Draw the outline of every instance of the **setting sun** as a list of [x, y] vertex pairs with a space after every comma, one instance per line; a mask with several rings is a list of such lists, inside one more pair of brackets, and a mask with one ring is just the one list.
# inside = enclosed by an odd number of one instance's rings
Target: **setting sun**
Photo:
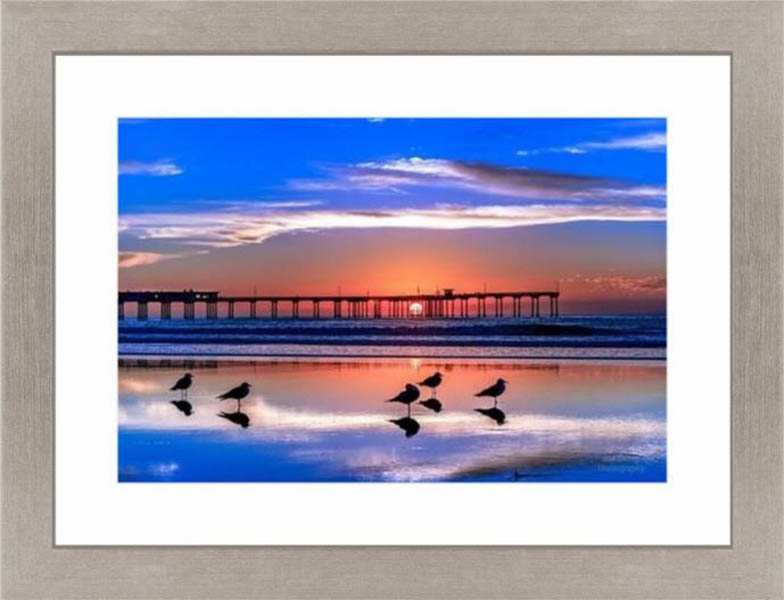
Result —
[[413, 316], [421, 316], [423, 312], [423, 305], [417, 302], [413, 302], [415, 303], [410, 304], [409, 309], [410, 314]]

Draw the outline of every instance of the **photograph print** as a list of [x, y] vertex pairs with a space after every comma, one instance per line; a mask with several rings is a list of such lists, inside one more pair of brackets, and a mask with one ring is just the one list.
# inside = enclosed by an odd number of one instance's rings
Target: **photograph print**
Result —
[[133, 118], [118, 120], [118, 482], [504, 483], [589, 482], [667, 482], [666, 347], [667, 121], [653, 117], [556, 119], [552, 118]]

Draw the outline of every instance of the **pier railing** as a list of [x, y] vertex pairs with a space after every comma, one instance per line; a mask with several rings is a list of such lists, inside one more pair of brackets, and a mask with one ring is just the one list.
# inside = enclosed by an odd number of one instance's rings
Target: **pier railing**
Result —
[[[160, 308], [160, 319], [172, 319], [172, 305], [182, 305], [182, 316], [186, 319], [196, 319], [196, 305], [205, 306], [204, 315], [207, 319], [218, 319], [220, 312], [224, 318], [235, 318], [237, 305], [248, 306], [248, 317], [255, 318], [262, 316], [258, 308], [267, 309], [266, 318], [361, 319], [483, 318], [511, 316], [517, 318], [546, 316], [558, 317], [560, 292], [551, 290], [480, 292], [459, 293], [449, 290], [436, 294], [366, 295], [277, 295], [223, 296], [217, 291], [184, 290], [180, 291], [120, 291], [118, 297], [118, 317], [123, 320], [126, 315], [125, 304], [137, 304], [136, 319], [148, 320], [150, 304], [158, 304]], [[541, 299], [549, 303], [547, 314], [541, 315]]]

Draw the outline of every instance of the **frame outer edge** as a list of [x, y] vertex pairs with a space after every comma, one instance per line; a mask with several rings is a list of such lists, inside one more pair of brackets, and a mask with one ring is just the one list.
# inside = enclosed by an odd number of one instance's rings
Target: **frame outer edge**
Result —
[[[784, 299], [782, 292], [782, 181], [784, 6], [781, 1], [727, 2], [307, 2], [182, 2], [5, 0], [0, 5], [2, 25], [2, 333], [2, 537], [2, 598], [303, 598], [338, 597], [475, 598], [784, 598], [783, 525], [782, 346]], [[733, 53], [733, 286], [733, 548], [677, 548], [270, 548], [52, 548], [53, 353], [40, 350], [53, 347], [53, 216], [52, 52], [121, 53], [722, 53]]]

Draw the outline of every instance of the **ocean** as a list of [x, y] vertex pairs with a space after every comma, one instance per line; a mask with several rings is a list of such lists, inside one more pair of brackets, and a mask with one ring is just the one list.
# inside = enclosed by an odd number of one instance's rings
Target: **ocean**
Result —
[[508, 318], [493, 319], [361, 320], [267, 319], [169, 320], [122, 320], [119, 326], [119, 355], [260, 356], [411, 356], [529, 358], [609, 358], [665, 359], [666, 353], [666, 318], [662, 316], [640, 316], [566, 316], [555, 319], [524, 320]]

